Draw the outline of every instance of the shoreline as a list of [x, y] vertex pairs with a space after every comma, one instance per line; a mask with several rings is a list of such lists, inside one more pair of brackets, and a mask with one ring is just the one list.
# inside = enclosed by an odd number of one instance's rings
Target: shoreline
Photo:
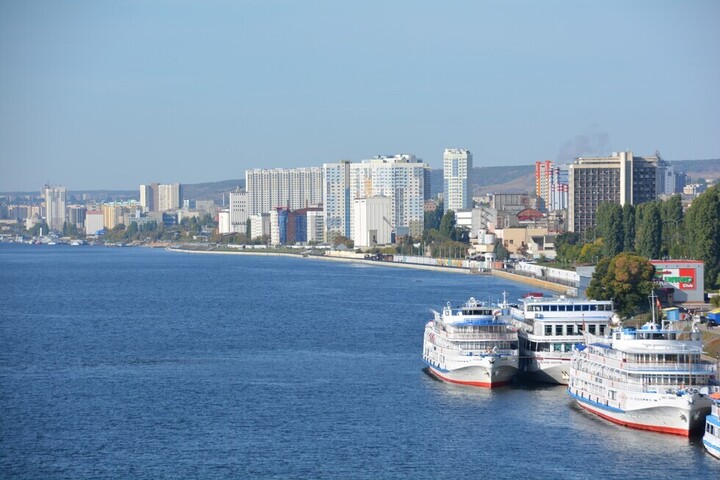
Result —
[[324, 261], [330, 261], [362, 264], [381, 267], [404, 268], [457, 274], [476, 275], [490, 275], [523, 284], [570, 296], [576, 296], [577, 288], [554, 283], [501, 270], [491, 269], [489, 273], [481, 273], [473, 272], [470, 268], [441, 266], [371, 260], [355, 258], [311, 255], [305, 256], [298, 254], [274, 252], [248, 251], [220, 251], [177, 248], [166, 248], [166, 250], [184, 253], [242, 255], [265, 256], [279, 256], [301, 258]]
[[349, 263], [355, 263], [381, 267], [407, 268], [412, 269], [471, 275], [475, 274], [469, 268], [457, 267], [449, 267], [382, 261], [352, 258], [311, 255], [305, 256], [301, 254], [297, 254], [276, 252], [247, 251], [231, 251], [201, 250], [178, 248], [166, 248], [167, 251], [172, 251], [181, 253], [200, 254], [242, 255], [263, 256], [273, 256], [290, 257], [313, 260], [342, 262]]

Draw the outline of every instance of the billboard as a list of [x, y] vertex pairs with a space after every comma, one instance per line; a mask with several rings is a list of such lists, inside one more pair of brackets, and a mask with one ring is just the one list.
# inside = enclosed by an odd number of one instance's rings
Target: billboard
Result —
[[696, 280], [696, 269], [692, 268], [656, 268], [656, 277], [678, 289], [683, 290], [695, 290], [697, 285]]
[[656, 279], [666, 285], [675, 288], [674, 300], [681, 303], [692, 302], [704, 302], [704, 264], [702, 261], [690, 260], [650, 260], [656, 270]]

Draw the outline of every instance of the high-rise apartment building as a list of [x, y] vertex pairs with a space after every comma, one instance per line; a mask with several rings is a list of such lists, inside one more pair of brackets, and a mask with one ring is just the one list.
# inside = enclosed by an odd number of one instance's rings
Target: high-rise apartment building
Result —
[[353, 222], [353, 204], [355, 199], [381, 196], [390, 198], [392, 207], [390, 216], [387, 220], [391, 229], [398, 235], [410, 234], [415, 237], [421, 235], [424, 223], [424, 201], [429, 194], [430, 167], [412, 155], [405, 154], [390, 156], [379, 156], [356, 163], [345, 161], [323, 164], [324, 190], [323, 204], [325, 212], [325, 240], [330, 241], [339, 235], [354, 239]]
[[543, 200], [539, 206], [541, 210], [545, 211], [549, 209], [551, 186], [550, 188], [551, 174], [554, 165], [551, 161], [548, 160], [544, 161], [537, 161], [535, 165], [535, 191], [537, 198]]
[[[424, 223], [424, 206], [426, 179], [430, 168], [412, 155], [402, 154], [391, 156], [379, 156], [357, 163], [350, 164], [350, 191], [349, 206], [353, 204], [355, 199], [382, 196], [391, 198], [392, 214], [390, 221], [391, 227], [398, 236], [409, 234], [414, 237], [418, 237], [422, 234]], [[350, 218], [351, 232], [351, 238], [354, 234], [352, 218]]]
[[537, 161], [535, 171], [535, 190], [538, 201], [538, 208], [542, 211], [554, 211], [566, 209], [568, 201], [568, 170], [567, 166], [558, 166], [549, 161]]
[[158, 185], [158, 192], [157, 211], [164, 212], [179, 209], [182, 201], [181, 190], [181, 186], [178, 182], [174, 184], [162, 184]]
[[63, 186], [53, 186], [45, 185], [42, 190], [42, 195], [45, 201], [45, 216], [48, 227], [52, 230], [62, 231], [66, 218], [66, 199], [67, 189]]
[[325, 217], [322, 209], [308, 209], [307, 214], [307, 242], [323, 243], [324, 239], [325, 224], [324, 219]]
[[144, 212], [158, 211], [158, 198], [159, 188], [158, 190], [159, 183], [150, 183], [152, 184], [140, 185], [140, 204], [142, 207]]
[[283, 207], [293, 209], [298, 209], [319, 204], [323, 197], [323, 170], [317, 166], [307, 168], [285, 169], [278, 168], [274, 169], [252, 169], [246, 171], [246, 187], [249, 197], [249, 210], [251, 215], [266, 213], [277, 207]]
[[230, 192], [229, 197], [229, 230], [233, 233], [246, 233], [246, 223], [248, 220], [249, 213], [248, 204], [248, 193], [238, 188], [235, 192]]
[[250, 232], [250, 236], [253, 240], [261, 238], [265, 235], [270, 235], [270, 212], [256, 215], [250, 215], [248, 219], [251, 225]]
[[444, 184], [445, 206], [446, 210], [451, 210], [456, 211], [462, 209], [469, 209], [473, 207], [470, 174], [473, 168], [472, 155], [470, 151], [465, 149], [461, 149], [449, 148], [444, 150], [443, 159], [443, 172]]
[[341, 161], [337, 163], [327, 163], [323, 165], [323, 182], [324, 186], [323, 201], [323, 205], [325, 213], [324, 225], [325, 231], [325, 241], [329, 242], [333, 241], [336, 236], [343, 236], [350, 239], [351, 231], [350, 219], [351, 215], [350, 192], [350, 168], [351, 162], [347, 161]]
[[68, 223], [72, 224], [79, 228], [84, 228], [85, 220], [87, 212], [87, 207], [82, 205], [71, 205], [67, 207], [68, 217]]
[[85, 222], [85, 231], [87, 235], [95, 235], [99, 232], [104, 230], [104, 215], [102, 211], [98, 210], [89, 210], [86, 215]]
[[568, 166], [552, 166], [550, 173], [549, 196], [549, 202], [547, 206], [548, 211], [552, 212], [560, 210], [564, 210], [568, 208], [568, 199], [569, 189], [568, 170]]
[[172, 184], [165, 184], [151, 183], [149, 184], [140, 185], [139, 191], [140, 195], [140, 204], [144, 212], [165, 212], [179, 209], [182, 204], [182, 185], [178, 183]]
[[635, 157], [631, 151], [613, 153], [610, 157], [579, 157], [569, 167], [569, 185], [568, 230], [580, 233], [596, 225], [596, 212], [599, 205], [604, 202], [612, 202], [620, 205], [631, 204], [635, 205], [655, 200], [661, 191], [661, 166], [663, 162], [658, 155], [647, 157]]

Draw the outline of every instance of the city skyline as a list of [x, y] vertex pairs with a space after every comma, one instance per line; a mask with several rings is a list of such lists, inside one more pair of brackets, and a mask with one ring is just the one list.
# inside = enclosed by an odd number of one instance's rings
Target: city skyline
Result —
[[714, 86], [720, 67], [715, 50], [720, 37], [712, 22], [720, 13], [717, 2], [610, 2], [582, 5], [564, 1], [500, 4], [467, 1], [443, 5], [428, 2], [296, 3], [290, 2], [158, 2], [146, 3], [11, 1], [0, 4], [0, 131], [1, 191], [38, 191], [45, 182], [74, 189], [130, 190], [153, 179], [183, 184], [243, 177], [247, 169], [316, 167], [345, 160], [356, 162], [382, 154], [410, 153], [439, 170], [445, 148], [465, 148], [473, 152], [475, 166], [530, 165], [541, 159], [565, 164], [576, 156], [603, 155], [630, 149], [644, 156], [659, 151], [667, 160], [720, 158], [720, 94]]

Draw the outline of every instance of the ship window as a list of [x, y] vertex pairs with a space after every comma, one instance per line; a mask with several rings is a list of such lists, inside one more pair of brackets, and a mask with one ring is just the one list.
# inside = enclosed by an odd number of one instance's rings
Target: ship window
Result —
[[563, 325], [556, 325], [555, 328], [555, 335], [561, 336], [562, 334], [563, 336]]
[[599, 325], [599, 331], [600, 335], [605, 335], [606, 325], [602, 325]]
[[585, 304], [583, 305], [582, 306], [582, 310], [585, 311], [589, 311], [589, 305]]
[[575, 325], [567, 325], [567, 334], [570, 335], [574, 335], [575, 333]]
[[545, 335], [547, 336], [552, 335], [552, 325], [545, 325]]
[[588, 330], [590, 334], [595, 334], [596, 332], [596, 326], [595, 324], [591, 324], [588, 326]]
[[551, 306], [550, 310], [552, 311], [556, 311], [558, 310], [558, 306], [556, 305], [551, 305], [550, 308]]
[[559, 305], [559, 311], [564, 311], [562, 312], [566, 311], [566, 306], [564, 305]]

